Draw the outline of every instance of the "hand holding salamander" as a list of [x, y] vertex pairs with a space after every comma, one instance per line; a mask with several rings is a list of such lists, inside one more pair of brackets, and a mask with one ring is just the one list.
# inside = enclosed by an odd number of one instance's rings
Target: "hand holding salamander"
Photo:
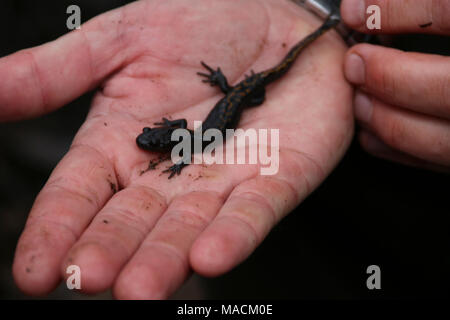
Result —
[[[212, 0], [174, 0], [141, 0], [99, 16], [53, 42], [19, 52], [0, 59], [0, 74], [7, 80], [0, 83], [0, 119], [15, 120], [55, 110], [92, 88], [99, 87], [86, 120], [75, 137], [70, 149], [54, 170], [36, 199], [17, 247], [13, 269], [15, 280], [20, 289], [29, 294], [47, 294], [59, 285], [70, 264], [81, 267], [82, 292], [95, 293], [111, 289], [116, 298], [167, 298], [185, 282], [193, 271], [205, 276], [216, 276], [229, 271], [248, 257], [278, 222], [321, 184], [345, 153], [353, 136], [352, 90], [344, 78], [341, 67], [346, 47], [335, 31], [328, 32], [306, 49], [284, 77], [267, 87], [268, 97], [264, 102], [266, 81], [282, 73], [265, 71], [253, 74], [234, 86], [228, 85], [218, 68], [211, 79], [234, 103], [228, 103], [213, 90], [192, 79], [200, 61], [221, 65], [229, 80], [236, 79], [247, 69], [263, 70], [281, 60], [286, 54], [283, 43], [290, 46], [316, 29], [321, 22], [290, 2], [283, 0], [218, 1]], [[144, 127], [157, 121], [156, 128], [145, 129], [149, 139], [142, 144], [167, 150], [167, 134], [176, 127], [190, 128], [185, 121], [159, 120], [169, 114], [175, 119], [205, 119], [203, 126], [225, 129], [235, 122], [241, 128], [278, 128], [280, 133], [280, 169], [274, 176], [260, 176], [258, 165], [189, 165], [176, 180], [154, 171], [139, 174], [148, 167], [150, 153], [135, 145], [136, 135]], [[240, 108], [259, 104], [258, 108], [247, 108], [241, 117], [224, 119], [208, 113]], [[238, 101], [244, 86], [254, 93]]]
[[[270, 69], [259, 73], [255, 73], [251, 69], [251, 76], [245, 75], [245, 79], [233, 87], [229, 86], [227, 79], [220, 69], [215, 70], [202, 61], [201, 64], [210, 74], [198, 72], [197, 74], [206, 78], [201, 81], [208, 83], [212, 86], [218, 86], [225, 95], [214, 107], [206, 118], [203, 131], [213, 128], [221, 130], [223, 135], [226, 129], [233, 129], [238, 122], [243, 109], [250, 106], [257, 106], [263, 103], [265, 99], [265, 87], [274, 81], [286, 74], [300, 54], [305, 48], [327, 31], [335, 26], [339, 23], [339, 19], [338, 15], [331, 15], [323, 24], [322, 26], [295, 45], [281, 62], [281, 63]], [[171, 138], [173, 131], [178, 128], [186, 129], [187, 120], [183, 119], [172, 121], [163, 118], [163, 122], [154, 124], [162, 127], [152, 129], [144, 128], [143, 133], [138, 136], [136, 140], [138, 146], [142, 149], [150, 151], [170, 152], [175, 145]], [[189, 164], [181, 161], [162, 172], [164, 173], [170, 173], [169, 180], [176, 174], [180, 174], [182, 169]], [[149, 169], [154, 169], [155, 166], [153, 162]], [[191, 130], [191, 135], [195, 134]], [[204, 148], [208, 145], [204, 143]]]

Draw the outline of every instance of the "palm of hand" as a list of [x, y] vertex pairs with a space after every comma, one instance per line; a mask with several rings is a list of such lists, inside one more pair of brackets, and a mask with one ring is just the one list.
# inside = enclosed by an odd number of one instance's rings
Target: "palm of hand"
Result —
[[287, 75], [267, 88], [267, 99], [263, 105], [245, 111], [239, 124], [241, 128], [275, 128], [280, 130], [280, 167], [275, 176], [260, 176], [257, 165], [192, 165], [183, 170], [181, 175], [170, 180], [159, 172], [168, 164], [163, 163], [158, 170], [141, 175], [152, 155], [137, 148], [135, 139], [142, 129], [168, 116], [173, 119], [186, 118], [191, 129], [194, 120], [202, 120], [222, 94], [218, 89], [205, 86], [194, 73], [201, 70], [201, 59], [216, 68], [219, 64], [232, 85], [251, 69], [258, 72], [279, 62], [290, 46], [317, 27], [319, 23], [287, 1], [214, 1], [198, 0], [196, 4], [175, 0], [154, 0], [137, 2], [94, 19], [81, 29], [86, 45], [86, 60], [76, 62], [85, 66], [94, 83], [101, 83], [101, 89], [94, 99], [90, 114], [77, 135], [69, 152], [57, 167], [37, 199], [17, 249], [14, 272], [18, 285], [28, 293], [45, 293], [54, 288], [69, 264], [81, 266], [83, 291], [98, 292], [113, 286], [118, 298], [163, 298], [171, 294], [188, 276], [191, 268], [200, 273], [212, 276], [226, 272], [246, 258], [259, 244], [274, 225], [322, 182], [344, 153], [352, 136], [351, 91], [342, 78], [341, 64], [345, 48], [334, 34], [327, 34], [305, 51]]

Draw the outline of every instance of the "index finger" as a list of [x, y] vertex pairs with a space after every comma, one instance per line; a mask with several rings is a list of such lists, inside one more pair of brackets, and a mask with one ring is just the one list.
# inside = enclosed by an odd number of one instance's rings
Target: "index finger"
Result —
[[[381, 0], [343, 0], [341, 6], [341, 13], [344, 21], [348, 26], [361, 32], [382, 33], [391, 33], [414, 32], [425, 33], [450, 34], [450, 1], [444, 0], [415, 0], [403, 1]], [[369, 30], [365, 24], [370, 15], [366, 12], [370, 5], [377, 5], [380, 9], [381, 29], [377, 29]]]

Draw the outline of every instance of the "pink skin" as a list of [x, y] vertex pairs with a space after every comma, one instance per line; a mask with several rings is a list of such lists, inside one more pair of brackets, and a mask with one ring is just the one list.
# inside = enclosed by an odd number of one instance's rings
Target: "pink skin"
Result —
[[[357, 89], [354, 102], [356, 117], [362, 127], [359, 137], [362, 146], [371, 154], [405, 164], [439, 171], [450, 172], [450, 57], [415, 53], [409, 53], [373, 45], [362, 44], [353, 47], [348, 51], [345, 62], [345, 76]], [[362, 32], [367, 32], [364, 21], [363, 10], [369, 5], [379, 5], [381, 10], [381, 29], [375, 32], [380, 33], [392, 34], [404, 32], [429, 33], [450, 35], [450, 2], [442, 0], [413, 0], [407, 1], [367, 0], [343, 0], [341, 10], [344, 21], [350, 26]]]
[[[191, 128], [194, 120], [202, 120], [221, 95], [219, 89], [206, 86], [195, 73], [201, 70], [201, 59], [215, 67], [220, 66], [233, 84], [251, 69], [258, 71], [272, 66], [282, 58], [293, 44], [319, 26], [320, 21], [289, 1], [271, 0], [260, 1], [196, 0], [141, 0], [104, 14], [83, 25], [81, 31], [75, 31], [53, 42], [0, 59], [0, 73], [9, 81], [0, 83], [1, 116], [3, 120], [15, 120], [50, 112], [95, 86], [101, 87], [94, 100], [88, 118], [77, 134], [70, 150], [54, 171], [36, 200], [17, 248], [13, 269], [16, 284], [27, 294], [42, 295], [51, 292], [66, 275], [66, 266], [75, 264], [81, 267], [82, 291], [93, 294], [112, 287], [116, 299], [166, 299], [187, 279], [192, 271], [208, 276], [216, 276], [229, 271], [249, 256], [262, 241], [274, 225], [294, 208], [325, 179], [346, 151], [353, 135], [352, 90], [344, 77], [342, 66], [346, 48], [339, 36], [333, 31], [325, 35], [304, 52], [291, 71], [281, 80], [268, 88], [266, 101], [262, 106], [246, 110], [239, 126], [245, 128], [280, 128], [280, 170], [275, 176], [260, 176], [257, 165], [191, 165], [183, 170], [182, 175], [170, 180], [159, 172], [169, 164], [161, 164], [158, 170], [139, 175], [154, 155], [136, 148], [135, 139], [144, 127], [169, 115], [173, 119], [186, 117]], [[113, 194], [114, 186], [119, 186], [119, 192]]]

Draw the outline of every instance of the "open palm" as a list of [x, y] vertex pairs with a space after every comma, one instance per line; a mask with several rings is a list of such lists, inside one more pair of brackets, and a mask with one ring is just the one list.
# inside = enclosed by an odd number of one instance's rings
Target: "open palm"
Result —
[[345, 47], [334, 30], [325, 35], [305, 51], [287, 75], [267, 88], [267, 99], [263, 105], [245, 111], [239, 124], [241, 128], [272, 128], [280, 130], [280, 157], [278, 174], [261, 177], [258, 165], [190, 165], [178, 176], [170, 180], [161, 172], [169, 163], [162, 163], [158, 170], [141, 173], [155, 155], [138, 149], [134, 140], [143, 128], [166, 117], [173, 119], [186, 118], [191, 129], [195, 120], [202, 120], [222, 95], [218, 89], [205, 85], [195, 73], [201, 70], [200, 60], [222, 69], [232, 85], [252, 69], [258, 72], [277, 64], [292, 45], [316, 28], [320, 22], [287, 0], [242, 1], [208, 0], [149, 0], [139, 1], [97, 17], [78, 30], [43, 46], [22, 51], [0, 60], [0, 73], [10, 80], [0, 85], [1, 119], [12, 120], [40, 114], [58, 108], [91, 88], [100, 87], [86, 121], [75, 138], [70, 150], [56, 168], [36, 200], [17, 248], [13, 271], [18, 287], [30, 294], [44, 294], [56, 287], [69, 264], [81, 267], [82, 291], [97, 292], [113, 287], [116, 298], [166, 298], [187, 279], [192, 270], [206, 276], [215, 276], [228, 271], [248, 257], [278, 221], [295, 207], [324, 180], [345, 152], [353, 134], [353, 120], [351, 112], [351, 88], [346, 84], [341, 70]]

